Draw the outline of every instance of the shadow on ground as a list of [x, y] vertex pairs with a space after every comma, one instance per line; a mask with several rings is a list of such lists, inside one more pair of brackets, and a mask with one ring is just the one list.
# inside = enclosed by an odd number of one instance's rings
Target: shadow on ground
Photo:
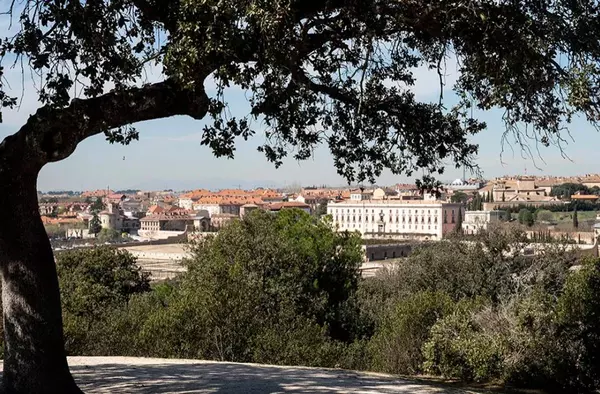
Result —
[[367, 394], [384, 393], [406, 393], [423, 394], [428, 393], [453, 394], [474, 392], [450, 387], [444, 387], [433, 384], [396, 379], [386, 376], [374, 375], [348, 371], [290, 367], [281, 367], [246, 364], [210, 362], [191, 363], [185, 360], [162, 360], [145, 360], [141, 365], [131, 360], [109, 362], [96, 358], [80, 358], [86, 361], [70, 360], [71, 369], [77, 382], [86, 393], [226, 393], [230, 394], [255, 393], [359, 393]]

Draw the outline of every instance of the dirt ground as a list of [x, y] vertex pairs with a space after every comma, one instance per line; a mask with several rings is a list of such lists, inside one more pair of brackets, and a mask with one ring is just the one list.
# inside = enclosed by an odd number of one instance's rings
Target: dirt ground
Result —
[[115, 357], [69, 357], [69, 363], [74, 376], [80, 387], [88, 394], [97, 393], [220, 393], [236, 394], [257, 393], [350, 393], [375, 394], [384, 393], [441, 394], [477, 393], [473, 391], [444, 386], [429, 382], [421, 382], [399, 379], [388, 375], [364, 373], [340, 370], [296, 367], [283, 367], [264, 365], [188, 360], [158, 359]]

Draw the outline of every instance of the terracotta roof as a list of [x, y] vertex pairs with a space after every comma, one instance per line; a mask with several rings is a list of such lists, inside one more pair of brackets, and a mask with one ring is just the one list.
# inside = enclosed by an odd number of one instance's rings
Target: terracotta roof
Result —
[[42, 221], [44, 225], [59, 224], [72, 224], [81, 222], [83, 221], [76, 218], [52, 218], [45, 216], [41, 216]]
[[160, 221], [181, 220], [189, 220], [193, 219], [186, 213], [187, 214], [174, 215], [170, 214], [166, 214], [150, 215], [139, 220], [142, 221], [147, 222], [150, 221], [154, 221], [158, 220]]
[[273, 211], [275, 211], [287, 208], [310, 208], [310, 206], [304, 203], [298, 202], [281, 202], [279, 203], [274, 203], [267, 205], [267, 208]]
[[596, 195], [587, 195], [577, 194], [571, 196], [571, 199], [592, 200], [598, 199], [600, 197]]
[[163, 212], [164, 210], [163, 208], [157, 205], [155, 205], [148, 208], [148, 212], [151, 214], [158, 214]]

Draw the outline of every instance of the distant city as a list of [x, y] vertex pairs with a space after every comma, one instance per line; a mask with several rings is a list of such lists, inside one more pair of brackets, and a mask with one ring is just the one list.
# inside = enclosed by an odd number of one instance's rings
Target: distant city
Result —
[[[565, 218], [547, 214], [537, 215], [539, 211], [568, 212], [575, 203], [581, 205], [580, 210], [594, 212], [585, 214], [577, 224], [577, 233], [584, 232], [584, 241], [593, 242], [596, 223], [595, 209], [600, 193], [600, 174], [587, 174], [580, 176], [564, 177], [515, 175], [495, 178], [490, 180], [474, 179], [458, 179], [444, 184], [439, 190], [428, 193], [411, 184], [364, 187], [293, 186], [279, 189], [270, 188], [209, 190], [203, 189], [181, 191], [167, 190], [154, 191], [101, 189], [90, 191], [50, 191], [39, 194], [39, 207], [43, 222], [51, 239], [102, 239], [108, 242], [142, 242], [179, 239], [193, 233], [203, 234], [218, 231], [232, 221], [241, 218], [256, 209], [276, 213], [283, 209], [298, 209], [317, 216], [329, 216], [334, 226], [340, 231], [357, 231], [366, 239], [429, 241], [439, 240], [457, 231], [473, 236], [493, 223], [517, 221], [530, 227], [537, 225], [560, 234], [574, 230], [565, 224]], [[522, 209], [528, 210], [535, 219], [523, 219]]]

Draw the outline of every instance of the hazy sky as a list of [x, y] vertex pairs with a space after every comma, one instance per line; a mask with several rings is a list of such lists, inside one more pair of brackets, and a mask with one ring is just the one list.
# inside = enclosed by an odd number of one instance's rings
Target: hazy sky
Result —
[[[200, 145], [203, 123], [183, 116], [139, 123], [140, 140], [128, 146], [110, 145], [102, 134], [82, 142], [72, 156], [61, 162], [47, 165], [41, 172], [38, 182], [39, 190], [78, 190], [104, 188], [121, 189], [127, 188], [162, 189], [221, 188], [225, 187], [280, 186], [298, 183], [305, 185], [318, 184], [343, 185], [346, 181], [336, 174], [332, 159], [326, 147], [319, 147], [311, 160], [299, 163], [289, 159], [277, 170], [255, 149], [264, 142], [264, 137], [259, 135], [246, 142], [239, 140], [235, 160], [213, 158], [209, 149]], [[486, 177], [520, 173], [537, 174], [570, 175], [598, 172], [600, 136], [593, 128], [584, 122], [576, 122], [571, 129], [574, 140], [565, 148], [572, 161], [564, 159], [556, 148], [548, 148], [541, 151], [545, 163], [540, 160], [522, 159], [519, 150], [513, 154], [508, 146], [501, 162], [501, 136], [504, 129], [499, 112], [479, 114], [488, 124], [488, 129], [473, 139], [480, 147], [478, 162]], [[0, 139], [15, 132], [37, 108], [34, 82], [26, 77], [24, 87], [25, 94], [19, 112], [4, 111], [4, 123], [0, 125]], [[425, 69], [418, 69], [415, 91], [419, 99], [436, 102], [440, 92], [436, 74]], [[243, 115], [248, 110], [244, 93], [235, 89], [226, 96], [234, 115]], [[21, 93], [20, 70], [7, 70], [7, 76], [15, 92]], [[380, 185], [412, 180], [386, 173], [377, 181]], [[449, 90], [456, 75], [456, 65], [449, 61], [447, 83]], [[443, 179], [450, 180], [460, 176], [463, 172], [449, 167]], [[451, 90], [444, 93], [452, 101]], [[161, 75], [153, 75], [151, 79], [158, 79]]]

